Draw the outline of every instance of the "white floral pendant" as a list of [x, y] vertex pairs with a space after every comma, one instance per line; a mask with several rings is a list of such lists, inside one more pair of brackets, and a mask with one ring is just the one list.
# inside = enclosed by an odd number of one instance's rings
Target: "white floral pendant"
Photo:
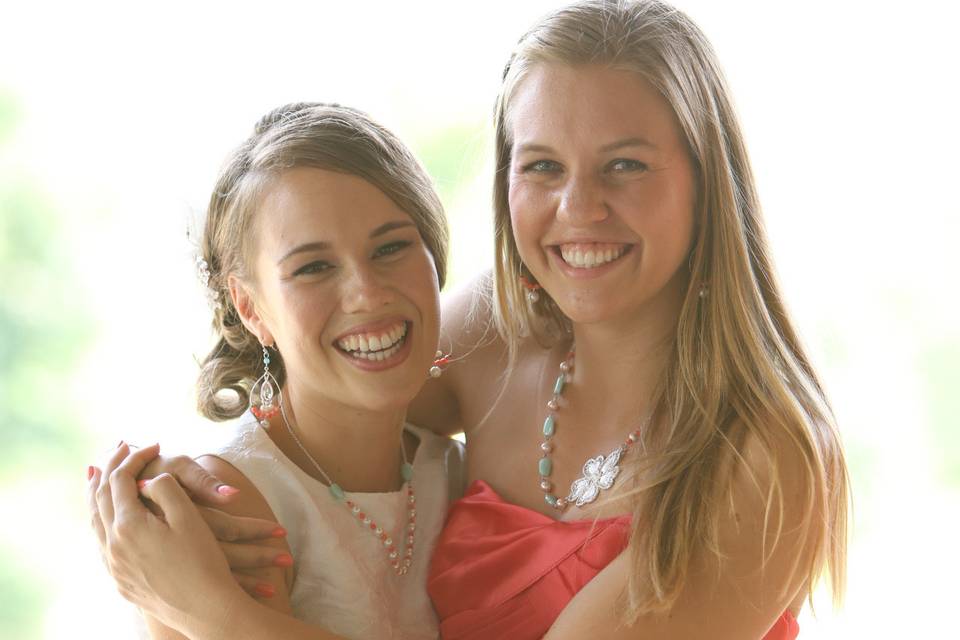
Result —
[[620, 470], [618, 464], [624, 449], [622, 445], [605, 457], [601, 455], [587, 460], [583, 467], [583, 476], [572, 483], [570, 494], [566, 497], [567, 502], [575, 502], [578, 507], [595, 501], [600, 493], [601, 489], [606, 490], [611, 489]]

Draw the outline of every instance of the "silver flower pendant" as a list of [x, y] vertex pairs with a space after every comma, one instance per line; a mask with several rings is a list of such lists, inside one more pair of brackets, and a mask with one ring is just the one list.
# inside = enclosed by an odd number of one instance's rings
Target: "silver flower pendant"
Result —
[[620, 446], [605, 457], [601, 455], [587, 460], [583, 467], [582, 477], [572, 483], [570, 493], [566, 498], [566, 502], [575, 502], [578, 507], [595, 501], [600, 493], [601, 489], [606, 490], [611, 489], [620, 470], [618, 464], [625, 447]]

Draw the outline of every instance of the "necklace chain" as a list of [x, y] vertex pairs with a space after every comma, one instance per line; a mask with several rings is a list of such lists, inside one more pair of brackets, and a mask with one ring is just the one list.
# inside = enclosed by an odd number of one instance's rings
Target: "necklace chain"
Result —
[[401, 477], [406, 487], [407, 520], [398, 538], [405, 543], [401, 548], [386, 531], [367, 514], [359, 504], [347, 499], [344, 490], [330, 478], [300, 440], [287, 418], [281, 401], [279, 406], [282, 419], [287, 430], [295, 443], [327, 483], [329, 492], [335, 500], [349, 509], [360, 525], [370, 531], [380, 542], [386, 551], [389, 563], [397, 575], [405, 575], [411, 567], [413, 558], [416, 526], [416, 500], [412, 480], [413, 468], [408, 462], [402, 432], [400, 444], [402, 458], [401, 467]]
[[554, 483], [550, 480], [553, 470], [552, 453], [555, 447], [553, 441], [558, 423], [557, 413], [561, 405], [563, 390], [572, 379], [575, 351], [572, 347], [559, 366], [559, 374], [554, 384], [552, 396], [547, 403], [548, 412], [542, 427], [543, 440], [540, 446], [541, 454], [538, 463], [538, 470], [541, 489], [544, 493], [545, 503], [559, 511], [563, 511], [573, 502], [579, 507], [594, 502], [602, 491], [611, 489], [620, 471], [619, 460], [639, 439], [650, 418], [649, 414], [637, 428], [630, 432], [622, 444], [605, 456], [601, 455], [588, 459], [583, 466], [582, 475], [571, 484], [570, 491], [566, 497], [559, 497], [554, 492]]

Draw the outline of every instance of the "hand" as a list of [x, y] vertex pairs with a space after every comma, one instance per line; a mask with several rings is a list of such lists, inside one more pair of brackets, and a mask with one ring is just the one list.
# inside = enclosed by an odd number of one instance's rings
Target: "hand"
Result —
[[156, 445], [131, 453], [126, 445], [121, 445], [111, 457], [103, 471], [94, 468], [88, 488], [92, 523], [102, 547], [105, 562], [123, 596], [165, 624], [178, 630], [196, 629], [198, 619], [206, 626], [219, 625], [218, 618], [225, 618], [246, 596], [234, 580], [227, 562], [207, 524], [173, 476], [164, 473], [143, 485], [143, 494], [160, 508], [162, 517], [150, 512], [140, 500], [135, 479], [150, 460], [157, 456], [160, 447]]
[[[254, 545], [255, 541], [286, 536], [286, 532], [280, 525], [273, 521], [234, 516], [206, 506], [198, 506], [200, 513], [215, 536], [221, 543], [221, 548], [238, 583], [251, 595], [259, 597], [270, 597], [275, 587], [246, 575], [241, 571], [276, 566], [277, 551], [275, 547]], [[225, 484], [190, 457], [182, 455], [166, 457], [158, 455], [149, 461], [137, 477], [141, 483], [165, 473], [172, 475], [194, 502], [218, 505], [227, 504], [238, 491], [235, 487]], [[146, 506], [156, 515], [161, 515], [160, 510], [154, 503], [147, 501]]]

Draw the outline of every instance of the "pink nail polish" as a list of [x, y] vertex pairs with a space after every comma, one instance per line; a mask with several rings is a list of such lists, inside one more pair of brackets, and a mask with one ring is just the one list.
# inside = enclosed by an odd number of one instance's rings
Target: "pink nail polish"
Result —
[[146, 485], [148, 481], [144, 479], [137, 481], [137, 485], [140, 490], [142, 490]]
[[88, 481], [91, 480], [95, 472], [95, 468], [92, 466], [88, 466], [87, 473], [87, 477]]
[[274, 558], [273, 563], [275, 566], [284, 567], [293, 567], [293, 559], [291, 555], [285, 553], [279, 555]]
[[275, 596], [275, 589], [273, 585], [266, 583], [258, 583], [255, 587], [255, 592], [260, 596], [269, 598]]
[[239, 489], [229, 485], [223, 484], [218, 486], [216, 490], [218, 494], [229, 497], [239, 493]]
[[279, 525], [271, 531], [270, 536], [278, 538], [287, 536], [287, 530]]

